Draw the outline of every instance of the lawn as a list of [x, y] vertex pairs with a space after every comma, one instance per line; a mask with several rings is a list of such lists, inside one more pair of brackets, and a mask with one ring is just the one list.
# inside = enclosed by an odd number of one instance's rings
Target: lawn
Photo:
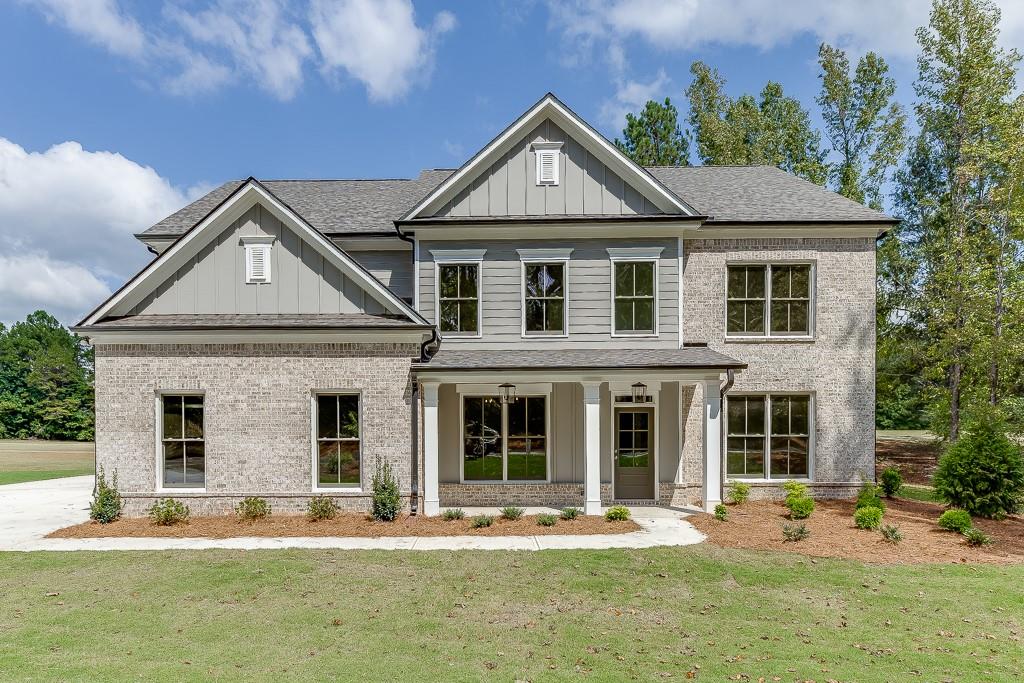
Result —
[[1021, 676], [1020, 641], [1024, 631], [1024, 567], [941, 565], [884, 567], [786, 554], [722, 549], [706, 546], [625, 551], [450, 552], [236, 551], [0, 554], [0, 668], [6, 679], [165, 680], [234, 679], [451, 680], [649, 680], [884, 681], [901, 680], [1006, 681]]
[[0, 440], [0, 485], [80, 475], [94, 474], [94, 445], [90, 442], [71, 442], [24, 440]]

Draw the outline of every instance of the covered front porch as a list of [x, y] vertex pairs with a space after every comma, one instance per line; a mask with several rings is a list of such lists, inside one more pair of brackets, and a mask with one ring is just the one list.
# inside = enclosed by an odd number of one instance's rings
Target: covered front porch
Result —
[[427, 362], [414, 366], [422, 403], [422, 436], [423, 514], [438, 515], [442, 507], [515, 506], [582, 507], [586, 515], [600, 514], [603, 504], [700, 506], [709, 511], [721, 500], [722, 466], [722, 392], [743, 364], [700, 345], [686, 348], [636, 351], [567, 349], [522, 351], [441, 350]]

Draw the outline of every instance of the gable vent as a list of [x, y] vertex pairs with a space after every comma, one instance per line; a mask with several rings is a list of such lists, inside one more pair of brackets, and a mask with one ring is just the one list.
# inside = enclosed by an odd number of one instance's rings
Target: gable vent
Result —
[[559, 158], [561, 143], [557, 142], [533, 143], [536, 160], [536, 185], [559, 185]]
[[245, 249], [245, 265], [246, 283], [271, 283], [271, 252], [273, 237], [261, 237], [243, 237], [242, 241]]

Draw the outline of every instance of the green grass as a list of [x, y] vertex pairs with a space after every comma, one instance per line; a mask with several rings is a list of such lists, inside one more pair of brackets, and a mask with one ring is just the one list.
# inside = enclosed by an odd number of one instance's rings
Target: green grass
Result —
[[1020, 638], [1024, 616], [1024, 567], [938, 566], [880, 567], [848, 562], [699, 547], [627, 551], [459, 552], [234, 551], [0, 554], [0, 668], [6, 679], [117, 680], [508, 680], [548, 681], [570, 679], [598, 681], [684, 679], [694, 670], [698, 680], [876, 680], [1014, 681], [1021, 675]]
[[936, 494], [934, 488], [926, 486], [914, 485], [905, 485], [899, 491], [898, 497], [920, 501], [929, 502], [934, 502], [943, 503], [942, 499]]
[[25, 440], [0, 440], [0, 485], [80, 475], [94, 474], [94, 448], [93, 443]]

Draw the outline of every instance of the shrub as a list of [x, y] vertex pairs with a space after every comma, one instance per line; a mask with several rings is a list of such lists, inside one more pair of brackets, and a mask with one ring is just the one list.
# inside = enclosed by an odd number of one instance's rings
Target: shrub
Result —
[[464, 511], [460, 508], [449, 508], [444, 511], [442, 515], [443, 519], [450, 521], [460, 520], [464, 519], [465, 515]]
[[855, 510], [854, 519], [856, 527], [860, 529], [871, 530], [875, 530], [880, 526], [884, 513], [882, 509], [875, 507], [862, 507]]
[[265, 499], [258, 497], [245, 497], [236, 507], [236, 512], [239, 517], [244, 520], [253, 520], [267, 518], [271, 513], [271, 507]]
[[899, 494], [903, 484], [902, 476], [898, 467], [890, 466], [883, 469], [880, 479], [880, 486], [886, 497], [892, 498]]
[[610, 507], [605, 513], [605, 519], [608, 521], [624, 521], [630, 519], [630, 513], [628, 508], [624, 506], [619, 505]]
[[968, 545], [975, 547], [987, 546], [992, 544], [992, 540], [991, 537], [979, 529], [973, 527], [964, 531], [963, 534]]
[[962, 533], [973, 527], [973, 523], [970, 514], [964, 510], [956, 509], [950, 509], [942, 513], [938, 520], [938, 524], [942, 529]]
[[101, 466], [98, 476], [96, 487], [90, 507], [90, 518], [102, 524], [106, 524], [115, 521], [120, 517], [123, 507], [123, 502], [117, 489], [118, 483], [117, 474], [115, 470], [109, 485], [106, 479], [104, 470]]
[[886, 541], [893, 544], [899, 544], [903, 539], [903, 535], [899, 527], [894, 524], [885, 524], [880, 527], [880, 531], [883, 538]]
[[389, 463], [378, 460], [375, 473], [372, 479], [372, 517], [379, 521], [394, 521], [398, 516], [401, 506], [401, 500], [397, 481]]
[[490, 527], [494, 521], [494, 517], [490, 515], [477, 515], [471, 519], [471, 526], [473, 529]]
[[868, 507], [878, 508], [884, 512], [885, 505], [879, 494], [880, 488], [871, 482], [864, 482], [856, 500], [856, 509]]
[[526, 511], [522, 507], [505, 507], [500, 510], [501, 516], [502, 518], [510, 521], [514, 521], [520, 519]]
[[728, 520], [728, 508], [723, 504], [720, 503], [715, 506], [714, 511], [714, 517], [718, 520], [723, 522]]
[[574, 507], [566, 507], [561, 510], [560, 513], [561, 518], [568, 521], [577, 519], [581, 513], [581, 509]]
[[791, 519], [798, 520], [809, 518], [815, 509], [815, 504], [812, 498], [805, 496], [787, 498], [786, 504], [790, 512]]
[[541, 526], [548, 527], [554, 526], [557, 522], [558, 518], [556, 515], [552, 514], [545, 513], [537, 515], [537, 524]]
[[170, 526], [186, 522], [190, 515], [190, 511], [188, 507], [182, 503], [171, 498], [165, 498], [155, 503], [149, 508], [148, 513], [154, 524], [161, 526]]
[[807, 497], [807, 486], [802, 483], [790, 480], [785, 482], [782, 486], [783, 489], [786, 493], [787, 502], [790, 498], [796, 498]]
[[1024, 465], [1020, 448], [1007, 437], [1005, 423], [993, 414], [968, 424], [965, 434], [949, 447], [941, 458], [933, 481], [936, 492], [943, 500], [952, 506], [960, 508], [975, 516], [998, 519], [1016, 511], [1024, 494]]
[[788, 524], [782, 524], [782, 531], [784, 542], [796, 542], [807, 539], [810, 535], [810, 531], [805, 524], [801, 523], [792, 525]]
[[741, 505], [748, 500], [750, 494], [751, 488], [750, 484], [743, 482], [734, 482], [729, 485], [729, 497], [732, 502], [737, 505]]
[[311, 521], [320, 521], [333, 519], [338, 513], [338, 506], [333, 500], [322, 495], [310, 499], [307, 506], [307, 518]]

